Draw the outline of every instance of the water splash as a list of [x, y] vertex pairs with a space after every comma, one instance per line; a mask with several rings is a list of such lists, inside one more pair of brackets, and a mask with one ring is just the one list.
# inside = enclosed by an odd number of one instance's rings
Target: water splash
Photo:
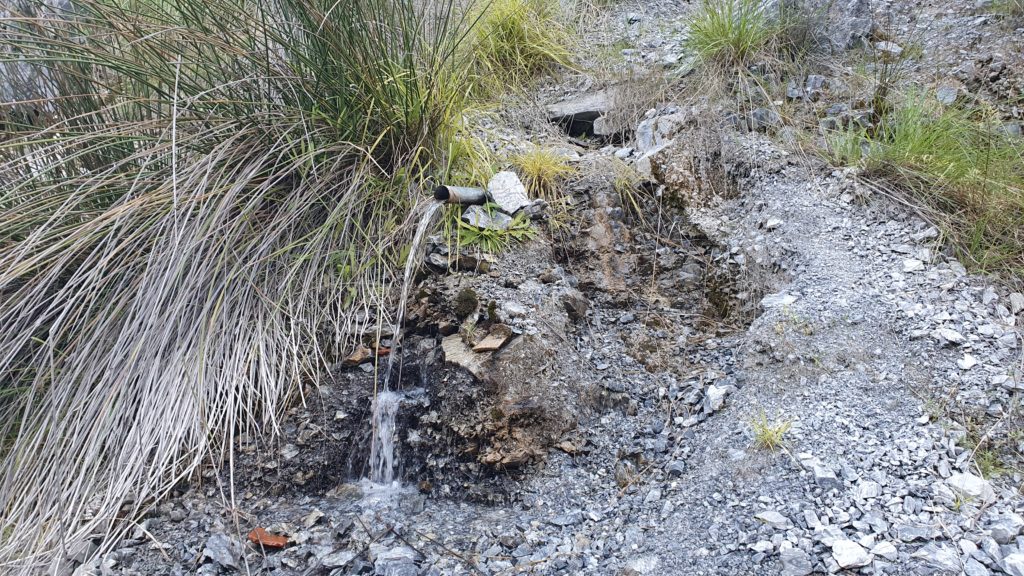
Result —
[[380, 391], [373, 402], [371, 426], [372, 434], [370, 461], [370, 481], [381, 484], [391, 484], [394, 480], [395, 463], [394, 458], [394, 439], [396, 430], [395, 419], [402, 398], [400, 394], [390, 391]]
[[415, 271], [422, 259], [422, 246], [428, 228], [434, 215], [443, 203], [434, 201], [425, 210], [416, 229], [405, 267], [402, 287], [397, 311], [393, 325], [393, 353], [389, 355], [383, 378], [381, 389], [373, 400], [371, 422], [371, 446], [369, 466], [371, 482], [390, 485], [395, 479], [395, 460], [394, 445], [396, 429], [395, 420], [402, 398], [401, 394], [391, 391], [390, 380], [401, 334], [410, 289]]

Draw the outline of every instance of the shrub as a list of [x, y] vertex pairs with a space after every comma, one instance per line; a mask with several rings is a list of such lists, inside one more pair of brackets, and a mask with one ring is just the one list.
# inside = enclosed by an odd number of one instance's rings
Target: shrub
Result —
[[279, 414], [302, 380], [348, 349], [368, 321], [352, 307], [369, 308], [387, 320], [385, 287], [401, 276], [394, 267], [411, 235], [405, 216], [418, 197], [418, 182], [439, 167], [459, 127], [467, 86], [459, 42], [465, 30], [448, 1], [354, 0], [341, 5], [330, 0], [79, 0], [68, 13], [43, 0], [26, 0], [0, 15], [0, 69], [14, 91], [9, 110], [31, 110], [4, 124], [0, 147], [0, 393], [0, 433], [5, 472], [0, 479], [0, 565], [32, 571], [60, 544], [107, 534], [103, 549], [117, 541], [126, 524], [204, 462], [224, 462], [237, 435], [277, 430]]

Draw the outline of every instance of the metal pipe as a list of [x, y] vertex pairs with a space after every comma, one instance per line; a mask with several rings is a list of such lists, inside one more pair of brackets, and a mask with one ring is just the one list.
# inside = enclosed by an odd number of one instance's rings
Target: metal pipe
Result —
[[469, 205], [486, 203], [488, 199], [488, 191], [479, 188], [438, 185], [434, 191], [434, 198], [439, 201], [455, 204]]

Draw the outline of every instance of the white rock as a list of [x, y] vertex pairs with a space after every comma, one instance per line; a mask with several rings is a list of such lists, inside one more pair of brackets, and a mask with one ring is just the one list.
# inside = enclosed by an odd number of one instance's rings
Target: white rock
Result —
[[832, 556], [841, 568], [854, 568], [866, 566], [872, 561], [872, 556], [858, 544], [850, 540], [843, 539], [835, 541], [832, 545]]
[[954, 330], [946, 328], [940, 328], [935, 330], [931, 333], [932, 337], [942, 342], [953, 344], [959, 344], [965, 342], [965, 337], [960, 333]]
[[898, 553], [895, 545], [887, 541], [883, 541], [875, 545], [870, 551], [871, 554], [878, 556], [890, 561], [895, 561], [898, 557]]
[[1024, 576], [1024, 553], [1015, 553], [1007, 556], [1003, 559], [1003, 565], [1005, 572], [1011, 576]]
[[488, 191], [493, 201], [507, 214], [512, 214], [530, 203], [526, 189], [516, 174], [510, 171], [502, 171], [494, 175], [488, 183]]
[[955, 473], [944, 481], [964, 499], [975, 505], [990, 504], [996, 500], [996, 495], [991, 483], [984, 479], [969, 473]]
[[1009, 297], [1010, 309], [1013, 314], [1017, 314], [1024, 310], [1024, 294], [1016, 292], [1015, 293], [1011, 293]]
[[865, 499], [878, 497], [881, 493], [881, 488], [879, 484], [873, 481], [862, 481], [857, 486], [854, 493], [855, 497], [859, 499]]
[[760, 303], [763, 308], [772, 308], [793, 305], [797, 300], [797, 296], [785, 293], [778, 293], [776, 294], [768, 295], [763, 298]]
[[909, 273], [919, 271], [924, 269], [924, 264], [921, 260], [915, 259], [905, 259], [903, 262], [903, 273]]
[[972, 368], [977, 365], [977, 361], [970, 353], [965, 353], [963, 357], [957, 361], [957, 365], [964, 370], [968, 370]]

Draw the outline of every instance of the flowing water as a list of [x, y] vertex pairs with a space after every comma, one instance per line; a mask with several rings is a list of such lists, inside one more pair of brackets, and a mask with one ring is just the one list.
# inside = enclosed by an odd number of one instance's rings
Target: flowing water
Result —
[[401, 337], [401, 330], [412, 280], [422, 257], [423, 242], [428, 228], [434, 215], [443, 204], [433, 200], [423, 214], [415, 232], [405, 267], [402, 287], [398, 307], [393, 326], [393, 339], [392, 348], [383, 377], [383, 383], [372, 404], [371, 429], [371, 445], [369, 467], [369, 479], [373, 482], [381, 484], [391, 484], [395, 479], [395, 464], [394, 443], [396, 431], [395, 419], [402, 399], [402, 394], [391, 390], [390, 381], [395, 357], [398, 355], [397, 346]]

